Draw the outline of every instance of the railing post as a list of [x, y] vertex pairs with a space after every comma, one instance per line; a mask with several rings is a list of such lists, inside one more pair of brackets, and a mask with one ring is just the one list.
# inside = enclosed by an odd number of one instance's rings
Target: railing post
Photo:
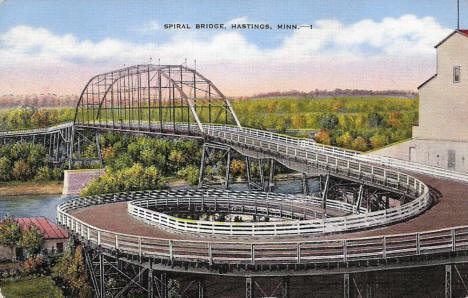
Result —
[[417, 255], [420, 255], [420, 233], [417, 233], [416, 236], [416, 251]]
[[254, 264], [255, 264], [255, 244], [252, 243], [251, 246], [251, 263]]
[[212, 244], [210, 241], [208, 244], [208, 250], [209, 264], [212, 265], [213, 263], [212, 245]]
[[344, 239], [342, 244], [343, 248], [343, 258], [344, 262], [347, 262], [347, 241], [345, 240]]
[[118, 236], [116, 233], [115, 238], [115, 249], [118, 250], [119, 249], [118, 240]]
[[456, 231], [457, 230], [453, 229], [451, 231], [451, 248], [452, 252], [455, 252], [456, 250]]
[[169, 240], [169, 254], [170, 260], [172, 263], [174, 258], [173, 249], [173, 241], [171, 240]]
[[97, 236], [97, 243], [99, 247], [101, 244], [101, 233], [98, 229]]
[[298, 241], [296, 250], [297, 259], [297, 263], [301, 263], [301, 243], [299, 242]]
[[138, 252], [140, 260], [141, 260], [142, 254], [142, 238], [140, 237], [138, 237]]
[[383, 236], [382, 250], [382, 254], [383, 258], [386, 258], [387, 254], [387, 240], [386, 236]]

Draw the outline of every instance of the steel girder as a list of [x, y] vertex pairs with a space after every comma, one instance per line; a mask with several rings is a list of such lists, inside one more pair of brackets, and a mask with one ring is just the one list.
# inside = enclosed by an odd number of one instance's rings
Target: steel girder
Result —
[[78, 124], [105, 124], [110, 127], [116, 127], [124, 123], [147, 123], [154, 124], [153, 129], [158, 130], [158, 123], [160, 124], [159, 129], [163, 130], [163, 123], [174, 123], [178, 122], [195, 123], [199, 130], [203, 132], [202, 122], [209, 123], [219, 122], [219, 118], [224, 111], [225, 124], [233, 124], [241, 128], [240, 123], [234, 111], [230, 102], [212, 82], [195, 70], [182, 65], [149, 65], [137, 65], [97, 75], [90, 79], [81, 93], [75, 112], [74, 122]]

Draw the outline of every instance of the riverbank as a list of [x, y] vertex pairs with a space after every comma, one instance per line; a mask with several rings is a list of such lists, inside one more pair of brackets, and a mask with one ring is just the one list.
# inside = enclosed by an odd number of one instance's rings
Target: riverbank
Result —
[[15, 181], [5, 183], [0, 183], [0, 197], [16, 196], [37, 195], [58, 195], [62, 194], [63, 182], [61, 181], [57, 181], [35, 182], [33, 181], [29, 182]]

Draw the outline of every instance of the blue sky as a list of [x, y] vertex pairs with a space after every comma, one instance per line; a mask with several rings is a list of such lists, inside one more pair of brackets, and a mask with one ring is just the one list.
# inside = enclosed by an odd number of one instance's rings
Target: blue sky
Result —
[[[49, 91], [64, 93], [77, 93], [88, 77], [97, 72], [105, 71], [127, 64], [140, 63], [160, 57], [163, 63], [179, 64], [186, 58], [190, 61], [197, 59], [202, 70], [208, 73], [213, 81], [217, 81], [233, 95], [269, 91], [274, 87], [278, 89], [353, 88], [376, 88], [414, 89], [419, 81], [432, 73], [436, 54], [431, 46], [456, 27], [456, 1], [426, 0], [407, 1], [385, 0], [328, 1], [322, 0], [306, 1], [75, 1], [7, 0], [0, 4], [0, 53], [8, 62], [0, 62], [0, 93], [21, 93]], [[274, 26], [279, 23], [302, 24], [314, 24], [313, 32], [273, 30], [179, 31], [162, 29], [164, 23], [227, 23], [233, 20], [246, 23], [268, 23]], [[468, 25], [468, 1], [461, 0], [461, 26]], [[232, 75], [229, 80], [223, 75], [227, 69]], [[407, 49], [408, 54], [401, 55], [401, 49]], [[357, 78], [346, 74], [362, 74]], [[390, 74], [385, 78], [383, 67]], [[272, 80], [282, 83], [272, 85]]]

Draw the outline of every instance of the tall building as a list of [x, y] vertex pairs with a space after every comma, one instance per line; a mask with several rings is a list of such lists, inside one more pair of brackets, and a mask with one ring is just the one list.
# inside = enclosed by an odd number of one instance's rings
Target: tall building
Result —
[[412, 140], [376, 151], [372, 153], [416, 162], [462, 172], [468, 172], [468, 46], [468, 30], [455, 30], [435, 46], [437, 50], [437, 69], [434, 75], [418, 87], [420, 99], [419, 116], [419, 124], [413, 128], [413, 136]]

